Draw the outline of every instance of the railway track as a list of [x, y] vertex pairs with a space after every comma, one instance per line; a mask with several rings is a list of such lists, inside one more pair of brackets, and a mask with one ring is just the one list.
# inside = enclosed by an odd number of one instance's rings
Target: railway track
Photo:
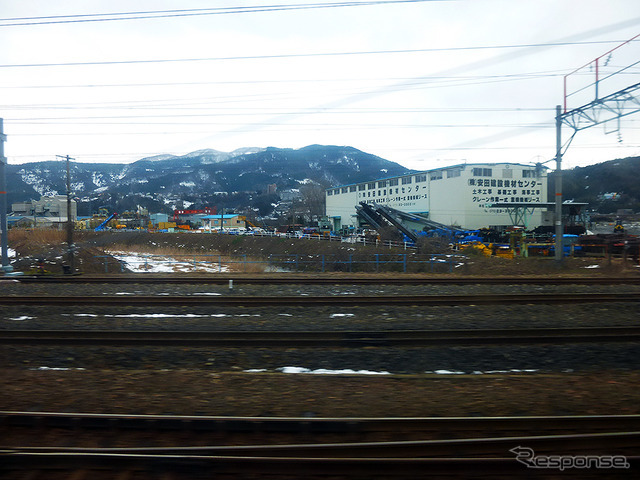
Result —
[[[273, 418], [65, 414], [0, 412], [0, 436], [12, 441], [0, 441], [0, 478], [57, 478], [79, 479], [124, 478], [254, 478], [261, 475], [272, 475], [276, 478], [322, 478], [328, 475], [340, 478], [416, 478], [448, 476], [461, 477], [514, 478], [537, 472], [520, 463], [511, 450], [519, 446], [533, 449], [539, 455], [621, 455], [627, 467], [603, 472], [626, 474], [639, 468], [640, 416], [420, 418], [397, 419]], [[640, 341], [640, 327], [371, 331], [338, 332], [316, 331], [200, 331], [0, 330], [0, 345], [159, 345], [246, 347], [336, 347], [535, 344], [634, 342]], [[169, 295], [123, 296], [2, 296], [0, 305], [11, 306], [179, 306], [184, 307], [247, 306], [407, 306], [552, 304], [623, 302], [629, 304], [640, 301], [640, 293], [467, 295], [305, 296], [244, 296], [232, 292], [219, 296]], [[126, 276], [106, 277], [65, 276], [19, 279], [26, 283], [149, 283], [256, 284], [428, 285], [433, 284], [639, 285], [640, 278], [611, 279], [597, 278], [452, 278], [308, 277], [224, 276], [196, 277]], [[603, 470], [592, 468], [573, 471], [582, 479], [602, 476]], [[92, 438], [93, 449], [82, 446], [82, 438]], [[59, 438], [50, 431], [61, 433], [62, 437], [46, 445], [43, 438]], [[18, 433], [33, 440], [20, 443]], [[624, 344], [613, 344], [605, 348], [616, 349]], [[197, 442], [185, 441], [193, 434]], [[203, 441], [215, 437], [217, 442]]]
[[80, 284], [94, 283], [113, 284], [213, 284], [224, 285], [232, 281], [237, 284], [274, 285], [289, 285], [293, 284], [316, 285], [463, 285], [479, 284], [508, 285], [526, 285], [530, 284], [547, 285], [640, 285], [640, 276], [618, 277], [526, 277], [522, 276], [514, 277], [458, 277], [436, 276], [386, 275], [291, 275], [281, 274], [268, 276], [259, 274], [251, 275], [229, 275], [225, 274], [213, 275], [162, 275], [146, 274], [124, 275], [112, 274], [114, 275], [50, 275], [13, 277], [5, 280], [23, 283], [57, 283]]
[[[146, 479], [169, 478], [178, 480], [187, 479], [253, 479], [262, 477], [288, 479], [316, 479], [331, 478], [336, 479], [405, 478], [409, 479], [426, 478], [497, 478], [512, 479], [533, 474], [524, 466], [512, 458], [331, 458], [193, 456], [137, 455], [8, 453], [3, 456], [4, 466], [0, 468], [6, 472], [5, 480], [28, 478], [34, 480], [49, 479], [51, 474], [58, 478], [99, 480], [104, 479]], [[562, 471], [563, 478], [572, 474], [581, 479], [602, 478], [602, 470], [588, 471], [581, 469], [576, 472]], [[626, 475], [638, 468], [638, 457], [624, 457], [618, 474]], [[615, 475], [609, 468], [608, 475]], [[555, 470], [555, 475], [560, 475], [559, 471]]]
[[[184, 442], [184, 431], [196, 432], [200, 438], [209, 432], [232, 434], [237, 441], [239, 432], [245, 434], [299, 434], [303, 440], [286, 444], [232, 444], [187, 446], [90, 448], [67, 446], [27, 446], [16, 444], [3, 446], [0, 451], [0, 469], [10, 478], [23, 478], [26, 473], [32, 478], [47, 478], [49, 472], [67, 472], [67, 478], [93, 478], [98, 474], [151, 476], [161, 472], [183, 478], [205, 478], [213, 474], [240, 475], [270, 474], [284, 477], [338, 475], [368, 478], [377, 476], [415, 478], [432, 475], [515, 476], [526, 474], [526, 467], [517, 461], [513, 450], [523, 445], [541, 455], [608, 455], [618, 459], [620, 471], [627, 472], [638, 467], [638, 458], [633, 456], [640, 444], [640, 416], [499, 417], [481, 418], [298, 418], [154, 416], [0, 412], [0, 429], [29, 429], [41, 437], [46, 429], [67, 430], [73, 436], [88, 430], [95, 436], [140, 430], [153, 432], [153, 438], [179, 433]], [[367, 435], [402, 438], [412, 433], [440, 438], [424, 440], [310, 443], [308, 439], [327, 434], [350, 437]], [[580, 473], [583, 479], [590, 473], [582, 469]], [[526, 435], [511, 436], [515, 432]]]
[[336, 347], [399, 346], [466, 345], [530, 344], [551, 343], [555, 344], [592, 342], [596, 343], [613, 342], [631, 342], [640, 340], [640, 326], [628, 327], [535, 328], [531, 329], [416, 330], [362, 331], [165, 331], [79, 330], [0, 330], [0, 345], [74, 345], [145, 346], [173, 346], [266, 347]]
[[116, 302], [112, 296], [82, 296], [12, 295], [0, 297], [0, 305], [65, 306], [83, 305], [102, 306], [165, 306], [219, 306], [236, 307], [259, 306], [299, 306], [303, 307], [318, 306], [442, 306], [467, 305], [555, 304], [619, 302], [630, 303], [640, 302], [640, 293], [549, 293], [547, 294], [493, 294], [471, 295], [425, 295], [329, 296], [233, 296], [143, 295], [118, 297]]
[[415, 432], [449, 436], [453, 434], [494, 434], [498, 431], [513, 433], [534, 432], [538, 434], [557, 432], [570, 432], [587, 431], [592, 433], [640, 431], [640, 415], [593, 415], [547, 416], [485, 417], [387, 417], [382, 418], [348, 417], [321, 418], [317, 417], [245, 417], [223, 416], [161, 415], [109, 414], [78, 413], [0, 411], [0, 428], [24, 427], [32, 429], [40, 436], [43, 429], [61, 428], [71, 430], [117, 430], [184, 431], [238, 433], [273, 433], [292, 432], [306, 435], [323, 433], [356, 434], [400, 432], [404, 433]]

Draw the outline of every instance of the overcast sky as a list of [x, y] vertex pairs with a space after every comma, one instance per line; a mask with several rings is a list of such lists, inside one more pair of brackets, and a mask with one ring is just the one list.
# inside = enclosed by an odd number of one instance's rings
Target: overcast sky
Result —
[[[49, 160], [67, 154], [81, 162], [131, 162], [154, 154], [183, 154], [206, 148], [227, 151], [245, 147], [299, 148], [311, 144], [348, 145], [415, 169], [428, 169], [466, 162], [544, 162], [555, 157], [555, 106], [563, 103], [563, 76], [640, 33], [640, 0], [476, 0], [404, 1], [258, 0], [0, 0], [0, 118], [4, 118], [5, 152], [10, 164]], [[640, 112], [615, 123], [579, 131], [565, 152], [563, 167], [570, 168], [640, 154]], [[600, 69], [601, 77], [640, 61], [640, 40], [618, 48]], [[601, 82], [602, 92], [609, 93], [640, 82], [640, 69], [637, 65]], [[596, 78], [589, 66], [571, 77], [577, 89]], [[571, 98], [572, 104], [592, 101], [593, 88]], [[563, 126], [563, 142], [574, 132]]]

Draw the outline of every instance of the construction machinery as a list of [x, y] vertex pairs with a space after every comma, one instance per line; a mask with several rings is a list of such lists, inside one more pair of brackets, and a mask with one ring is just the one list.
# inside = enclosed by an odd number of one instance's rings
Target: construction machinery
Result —
[[96, 232], [105, 230], [107, 225], [112, 219], [116, 218], [118, 214], [114, 212], [114, 213], [110, 215], [110, 216], [94, 229]]
[[460, 240], [468, 241], [483, 240], [477, 235], [478, 231], [469, 231], [460, 228], [439, 223], [429, 219], [426, 215], [415, 213], [407, 213], [384, 205], [361, 202], [356, 208], [357, 213], [359, 217], [374, 228], [379, 231], [385, 227], [391, 226], [397, 229], [405, 238], [414, 243], [421, 237], [443, 237], [447, 238], [452, 242]]

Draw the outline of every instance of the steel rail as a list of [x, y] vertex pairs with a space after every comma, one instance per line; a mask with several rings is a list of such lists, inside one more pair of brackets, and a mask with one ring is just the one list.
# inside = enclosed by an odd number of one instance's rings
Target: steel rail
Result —
[[138, 447], [106, 448], [64, 447], [1, 447], [6, 451], [28, 453], [53, 453], [115, 454], [150, 455], [182, 455], [268, 457], [341, 458], [361, 458], [376, 457], [399, 458], [426, 458], [459, 456], [470, 457], [485, 455], [499, 456], [516, 447], [525, 445], [539, 453], [550, 453], [557, 454], [570, 452], [576, 454], [615, 452], [633, 452], [640, 448], [640, 432], [615, 432], [534, 436], [462, 438], [439, 440], [391, 441], [373, 442], [304, 444], [235, 445], [225, 445], [182, 447]]
[[589, 277], [573, 276], [569, 277], [513, 276], [483, 277], [471, 276], [467, 277], [398, 275], [377, 275], [373, 274], [363, 275], [307, 275], [303, 274], [291, 275], [286, 274], [270, 275], [255, 274], [249, 275], [238, 274], [194, 275], [165, 275], [143, 274], [121, 275], [58, 275], [13, 277], [10, 281], [25, 283], [61, 283], [82, 284], [93, 283], [116, 284], [211, 284], [226, 285], [231, 280], [237, 284], [276, 285], [338, 285], [429, 285], [436, 284], [459, 285], [479, 284], [512, 285], [532, 284], [543, 285], [640, 285], [640, 276], [618, 277]]
[[410, 347], [415, 346], [509, 344], [631, 342], [640, 340], [640, 326], [626, 327], [536, 328], [532, 329], [490, 329], [370, 331], [163, 331], [83, 330], [0, 330], [0, 344], [9, 345], [82, 345], [137, 346], [176, 346], [265, 347], [338, 347], [353, 348], [368, 346], [390, 347], [395, 346]]
[[476, 305], [541, 304], [591, 303], [614, 302], [640, 302], [640, 293], [557, 293], [552, 294], [525, 294], [441, 295], [396, 295], [368, 296], [236, 296], [167, 296], [163, 295], [151, 296], [131, 296], [119, 297], [116, 302], [112, 296], [8, 296], [0, 297], [0, 305], [71, 306], [75, 305], [110, 306], [165, 306], [169, 305], [188, 306], [225, 306], [229, 307], [266, 306], [431, 306]]
[[554, 416], [478, 417], [385, 417], [381, 418], [363, 417], [244, 417], [222, 416], [151, 415], [78, 413], [0, 411], [0, 427], [64, 428], [69, 429], [143, 429], [168, 431], [175, 430], [179, 431], [190, 430], [235, 433], [241, 432], [264, 433], [356, 433], [379, 432], [424, 432], [435, 433], [515, 431], [540, 432], [555, 431], [640, 431], [640, 415], [588, 415]]

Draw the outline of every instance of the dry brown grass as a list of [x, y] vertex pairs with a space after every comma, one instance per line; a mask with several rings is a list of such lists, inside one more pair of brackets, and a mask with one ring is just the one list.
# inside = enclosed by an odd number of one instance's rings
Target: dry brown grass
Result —
[[67, 232], [55, 229], [29, 229], [13, 228], [8, 231], [8, 242], [18, 253], [29, 252], [39, 247], [65, 245]]
[[115, 252], [123, 252], [135, 254], [139, 254], [156, 255], [170, 258], [175, 261], [188, 263], [196, 261], [199, 264], [210, 262], [212, 264], [218, 264], [220, 263], [233, 272], [250, 273], [264, 273], [268, 267], [263, 260], [243, 255], [239, 257], [232, 257], [228, 255], [222, 255], [218, 252], [194, 253], [191, 249], [174, 246], [159, 246], [147, 244], [113, 244], [104, 250], [106, 253]]

